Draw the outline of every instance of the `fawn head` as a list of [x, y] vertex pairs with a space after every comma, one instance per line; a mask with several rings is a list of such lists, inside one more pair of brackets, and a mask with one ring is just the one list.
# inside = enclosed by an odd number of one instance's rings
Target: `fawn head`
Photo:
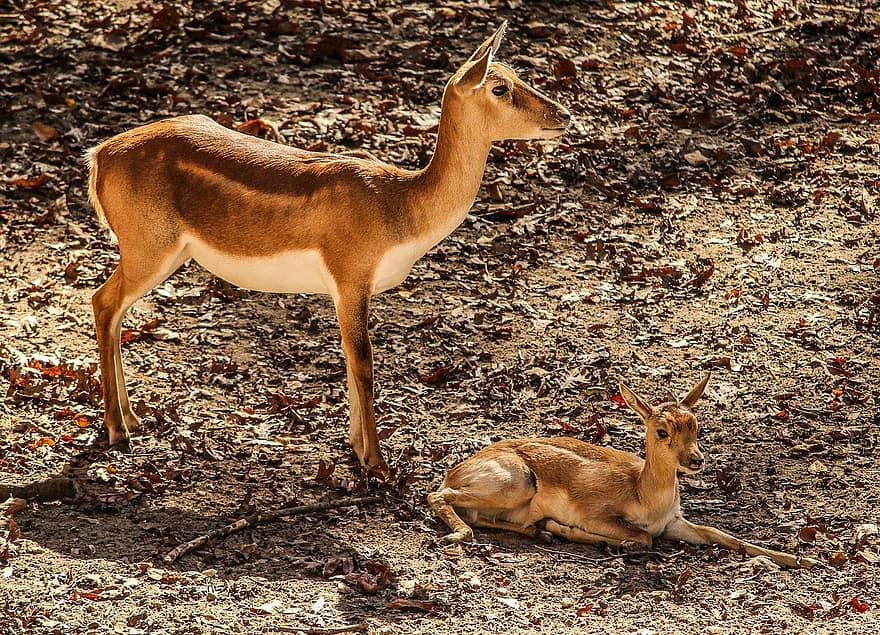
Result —
[[523, 82], [512, 68], [494, 61], [494, 56], [497, 52], [507, 27], [506, 20], [473, 54], [469, 59], [452, 77], [447, 84], [443, 99], [443, 110], [459, 120], [468, 123], [476, 130], [491, 137], [490, 141], [509, 139], [548, 139], [561, 136], [568, 125], [572, 116], [566, 108]]
[[709, 378], [708, 374], [680, 400], [654, 406], [623, 384], [619, 385], [621, 395], [627, 404], [640, 416], [646, 427], [646, 451], [675, 466], [678, 471], [689, 474], [697, 473], [703, 466], [704, 458], [697, 441], [698, 423], [691, 411], [694, 405], [703, 393]]

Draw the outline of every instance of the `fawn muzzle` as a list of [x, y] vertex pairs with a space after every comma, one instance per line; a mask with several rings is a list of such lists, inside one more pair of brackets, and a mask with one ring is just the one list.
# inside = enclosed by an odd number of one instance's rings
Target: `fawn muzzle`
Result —
[[698, 449], [697, 451], [690, 453], [688, 457], [688, 463], [687, 467], [694, 472], [699, 471], [703, 466], [705, 461], [703, 455]]

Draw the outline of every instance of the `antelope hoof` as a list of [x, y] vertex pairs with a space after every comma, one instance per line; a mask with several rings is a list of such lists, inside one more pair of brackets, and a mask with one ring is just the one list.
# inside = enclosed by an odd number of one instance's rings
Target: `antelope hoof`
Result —
[[374, 477], [383, 482], [387, 481], [390, 475], [390, 469], [387, 463], [380, 457], [379, 457], [377, 462], [373, 461], [369, 461], [364, 467], [368, 475]]
[[131, 436], [130, 432], [127, 426], [123, 425], [116, 429], [112, 429], [108, 428], [108, 440], [111, 447], [126, 443], [130, 440]]
[[622, 554], [634, 554], [641, 553], [649, 549], [649, 546], [641, 542], [629, 540], [620, 542], [619, 549]]
[[448, 534], [441, 539], [441, 542], [445, 544], [456, 544], [462, 542], [469, 542], [473, 540], [474, 536], [473, 531], [470, 527], [465, 527], [467, 528], [460, 529], [452, 533]]

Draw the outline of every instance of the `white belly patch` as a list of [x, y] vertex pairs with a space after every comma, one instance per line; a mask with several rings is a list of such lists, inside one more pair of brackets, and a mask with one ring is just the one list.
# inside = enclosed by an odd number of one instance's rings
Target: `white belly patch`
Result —
[[423, 241], [411, 241], [391, 248], [383, 255], [377, 266], [374, 274], [373, 293], [379, 293], [394, 287], [401, 283], [407, 276], [416, 260], [423, 256], [431, 246]]
[[213, 274], [239, 287], [258, 291], [286, 293], [323, 293], [336, 297], [336, 285], [325, 265], [323, 259], [317, 250], [298, 250], [282, 252], [268, 256], [250, 257], [226, 254], [215, 249], [197, 238], [188, 235], [183, 237], [187, 245], [186, 250], [191, 257]]

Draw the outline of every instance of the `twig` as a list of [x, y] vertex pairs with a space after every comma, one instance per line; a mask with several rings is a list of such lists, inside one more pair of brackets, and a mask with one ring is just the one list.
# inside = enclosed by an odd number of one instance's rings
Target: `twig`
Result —
[[623, 552], [619, 555], [614, 555], [597, 558], [592, 558], [568, 552], [551, 549], [536, 545], [538, 550], [557, 556], [564, 560], [589, 564], [600, 563], [610, 561], [617, 559], [625, 559], [627, 560], [640, 559], [646, 556], [655, 556], [663, 560], [667, 560], [684, 552], [679, 551], [672, 554], [668, 554], [651, 550], [647, 550], [627, 553]]
[[537, 550], [560, 557], [560, 559], [572, 562], [591, 564], [599, 563], [613, 560], [619, 558], [619, 556], [610, 556], [598, 558], [592, 558], [559, 550], [550, 549], [540, 546], [536, 546]]
[[285, 508], [264, 512], [258, 512], [237, 520], [225, 526], [199, 536], [174, 548], [163, 557], [163, 561], [166, 565], [170, 565], [182, 556], [212, 541], [224, 538], [241, 530], [274, 521], [284, 517], [325, 511], [345, 507], [371, 504], [382, 500], [377, 496], [371, 496], [319, 503]]
[[722, 40], [728, 40], [740, 38], [744, 39], [748, 37], [772, 33], [789, 29], [796, 29], [809, 23], [809, 20], [805, 20], [798, 22], [771, 27], [750, 31], [743, 31], [721, 34], [715, 37]]
[[334, 635], [339, 633], [356, 632], [366, 632], [369, 628], [366, 622], [359, 623], [347, 626], [322, 628], [318, 627], [302, 627], [285, 625], [281, 625], [277, 627], [279, 631], [283, 632], [298, 633], [304, 633], [308, 635]]

